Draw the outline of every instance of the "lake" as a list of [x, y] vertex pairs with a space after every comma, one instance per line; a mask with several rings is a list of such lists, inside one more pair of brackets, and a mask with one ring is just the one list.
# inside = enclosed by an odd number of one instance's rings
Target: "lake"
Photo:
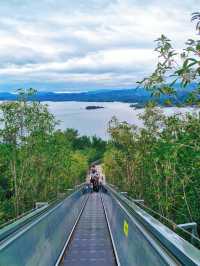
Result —
[[[109, 137], [107, 130], [108, 123], [111, 118], [115, 116], [121, 121], [126, 121], [129, 123], [134, 124], [140, 127], [142, 126], [142, 121], [137, 116], [142, 113], [145, 109], [139, 109], [129, 108], [130, 103], [108, 102], [101, 102], [103, 103], [95, 102], [44, 102], [49, 105], [49, 110], [55, 115], [56, 119], [61, 121], [58, 127], [63, 130], [67, 128], [73, 128], [78, 130], [81, 135], [86, 135], [91, 136], [95, 135], [104, 139], [108, 139]], [[192, 112], [195, 110], [192, 108], [185, 108], [169, 107], [167, 108], [163, 108], [166, 115], [170, 115], [174, 113], [184, 113], [187, 111]], [[90, 105], [99, 106], [104, 106], [104, 109], [86, 110], [85, 107]]]

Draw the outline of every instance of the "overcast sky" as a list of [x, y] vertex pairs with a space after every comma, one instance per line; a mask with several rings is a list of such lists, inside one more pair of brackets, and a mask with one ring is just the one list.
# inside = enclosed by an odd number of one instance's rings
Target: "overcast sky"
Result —
[[0, 0], [0, 91], [14, 90], [19, 87], [34, 87], [39, 90], [56, 91], [86, 90], [104, 88], [125, 88], [134, 87], [136, 81], [149, 74], [156, 62], [156, 56], [153, 51], [154, 45], [153, 41], [163, 33], [173, 40], [174, 45], [177, 49], [183, 47], [185, 40], [196, 35], [194, 25], [190, 21], [191, 13], [199, 10], [199, 0], [81, 0]]

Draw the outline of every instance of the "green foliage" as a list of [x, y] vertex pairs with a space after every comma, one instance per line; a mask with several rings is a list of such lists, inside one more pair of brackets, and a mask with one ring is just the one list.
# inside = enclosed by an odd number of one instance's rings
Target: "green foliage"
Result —
[[193, 15], [192, 16], [191, 21], [197, 21], [196, 25], [196, 29], [200, 34], [200, 12], [195, 12], [191, 14]]
[[19, 89], [18, 101], [14, 102], [3, 102], [0, 106], [1, 113], [0, 148], [0, 224], [25, 212], [30, 209], [32, 209], [37, 201], [48, 201], [57, 198], [61, 193], [65, 193], [67, 189], [84, 181], [87, 171], [90, 162], [94, 161], [102, 156], [105, 150], [105, 142], [95, 137], [91, 138], [84, 136], [79, 136], [77, 131], [73, 129], [68, 129], [63, 132], [55, 129], [57, 122], [52, 114], [48, 110], [48, 106], [35, 101], [28, 101], [28, 97], [36, 93], [34, 89], [26, 90]]
[[[111, 135], [112, 139], [109, 149], [105, 154], [105, 170], [109, 180], [114, 183], [122, 189], [128, 191], [134, 198], [144, 198], [147, 204], [152, 208], [158, 211], [163, 215], [179, 223], [195, 221], [200, 225], [200, 199], [199, 195], [200, 187], [200, 174], [199, 170], [200, 162], [200, 114], [187, 114], [183, 117], [176, 115], [169, 117], [164, 116], [156, 106], [154, 102], [150, 102], [147, 106], [145, 112], [141, 117], [144, 124], [144, 128], [140, 129], [131, 126], [125, 123], [119, 123], [117, 120], [111, 121], [109, 131]], [[168, 106], [172, 105], [172, 99], [176, 99], [176, 91], [174, 88], [177, 83], [181, 84], [181, 88], [185, 88], [191, 84], [196, 88], [188, 94], [185, 104], [199, 106], [200, 102], [200, 40], [196, 40], [190, 39], [186, 42], [186, 46], [181, 53], [175, 51], [169, 39], [162, 34], [156, 41], [156, 46], [155, 50], [158, 54], [158, 63], [153, 73], [148, 77], [137, 83], [142, 86], [147, 90], [151, 92], [152, 96], [160, 97], [162, 95], [170, 96], [165, 99], [164, 104]], [[200, 12], [192, 13], [192, 21], [197, 21], [196, 29], [200, 34]]]
[[111, 142], [104, 157], [104, 166], [106, 175], [109, 182], [118, 186], [122, 191], [126, 191], [135, 198], [141, 198], [145, 200], [146, 204], [163, 215], [173, 220], [178, 223], [193, 221], [200, 223], [200, 200], [199, 196], [200, 186], [200, 174], [199, 170], [200, 162], [200, 114], [187, 114], [183, 117], [176, 115], [169, 117], [164, 116], [159, 108], [148, 106], [141, 118], [145, 126], [141, 129], [131, 126], [126, 123], [120, 123], [115, 117], [110, 123], [109, 131], [111, 135]]
[[[156, 40], [156, 46], [155, 50], [158, 54], [158, 62], [156, 67], [153, 73], [149, 76], [138, 82], [139, 86], [142, 86], [151, 92], [152, 96], [160, 97], [162, 95], [172, 96], [177, 102], [176, 91], [174, 88], [175, 84], [180, 84], [182, 88], [184, 88], [191, 84], [195, 85], [194, 91], [189, 96], [185, 103], [187, 105], [199, 105], [200, 99], [200, 93], [199, 89], [200, 81], [200, 40], [189, 39], [186, 43], [186, 47], [182, 51], [181, 53], [175, 51], [171, 43], [170, 39], [163, 35]], [[200, 32], [200, 12], [192, 13], [192, 21], [197, 21], [196, 28], [199, 34]], [[168, 101], [167, 104], [171, 104]]]

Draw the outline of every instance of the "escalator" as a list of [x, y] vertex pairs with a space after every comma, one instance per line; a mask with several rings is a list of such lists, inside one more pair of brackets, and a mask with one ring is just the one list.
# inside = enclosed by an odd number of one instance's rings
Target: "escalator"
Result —
[[0, 266], [96, 266], [112, 266], [116, 265], [129, 266], [195, 266], [200, 265], [200, 251], [195, 247], [168, 228], [138, 206], [133, 202], [125, 197], [110, 186], [106, 184], [102, 187], [102, 191], [98, 193], [91, 193], [87, 190], [87, 186], [84, 184], [73, 190], [70, 195], [55, 204], [48, 205], [48, 208], [37, 210], [0, 230]]
[[108, 226], [101, 196], [101, 193], [91, 193], [89, 196], [85, 206], [77, 224], [67, 246], [64, 254], [59, 265], [62, 266], [103, 266], [113, 266], [117, 265]]

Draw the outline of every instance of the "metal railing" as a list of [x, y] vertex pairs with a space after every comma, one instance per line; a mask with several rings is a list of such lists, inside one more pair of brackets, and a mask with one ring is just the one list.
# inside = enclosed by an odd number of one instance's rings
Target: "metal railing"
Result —
[[[45, 209], [43, 213], [41, 213], [37, 216], [33, 216], [31, 220], [26, 224], [16, 225], [17, 229], [9, 234], [0, 244], [0, 266], [12, 266], [10, 265], [21, 266], [25, 265], [32, 266], [54, 266], [71, 231], [75, 222], [86, 199], [87, 195], [82, 193], [82, 187], [79, 187], [76, 191], [72, 192], [68, 197], [56, 203], [52, 204]], [[41, 209], [37, 209], [38, 213]]]
[[[106, 189], [108, 192], [106, 197], [108, 204], [108, 213], [110, 209], [113, 212], [114, 208], [113, 205], [117, 209], [116, 204], [112, 198], [116, 200], [121, 207], [124, 208], [124, 222], [124, 228], [121, 228], [121, 234], [125, 229], [124, 234], [126, 233], [128, 227], [132, 226], [136, 230], [129, 233], [135, 235], [135, 240], [137, 237], [137, 241], [136, 245], [140, 245], [140, 240], [143, 244], [143, 249], [149, 250], [147, 242], [148, 237], [152, 238], [151, 239], [151, 244], [157, 243], [161, 249], [158, 253], [163, 254], [161, 250], [167, 251], [170, 256], [177, 261], [175, 265], [178, 265], [178, 261], [182, 265], [200, 265], [200, 251], [156, 219], [143, 209], [122, 194], [116, 191], [113, 187], [106, 185]], [[112, 221], [111, 224], [118, 223], [113, 221], [113, 217], [117, 215], [116, 211], [109, 216]], [[130, 244], [129, 242], [128, 251], [131, 247], [133, 253], [138, 248]], [[137, 256], [141, 251], [137, 251], [134, 256]], [[136, 233], [139, 227], [140, 229], [140, 233], [142, 234]], [[143, 237], [145, 234], [146, 241], [143, 241]], [[125, 220], [127, 219], [129, 220], [130, 224]], [[114, 234], [119, 234], [116, 230]], [[149, 254], [149, 259], [153, 256]], [[141, 265], [146, 265], [142, 262], [141, 260]], [[140, 206], [144, 206], [143, 204], [139, 204]], [[157, 265], [156, 263], [151, 265]], [[161, 263], [160, 265], [166, 265]], [[166, 264], [169, 265], [174, 265], [172, 264]], [[181, 230], [185, 229], [179, 228]], [[118, 251], [122, 250], [122, 246], [120, 250]], [[123, 223], [123, 220], [120, 222]], [[118, 243], [119, 239], [118, 240], [116, 243]], [[131, 238], [131, 234], [129, 237]], [[135, 225], [132, 224], [135, 223]], [[141, 256], [142, 259], [142, 253]], [[166, 256], [163, 257], [166, 258]]]
[[[141, 266], [184, 265], [191, 266], [200, 265], [200, 251], [156, 219], [145, 210], [145, 205], [137, 200], [127, 198], [126, 193], [121, 193], [116, 191], [113, 186], [106, 185], [101, 189], [103, 203], [109, 225], [109, 229], [112, 235], [112, 239], [118, 260], [118, 265], [128, 266], [137, 265]], [[0, 242], [0, 266], [9, 266], [13, 265], [18, 266], [28, 265], [29, 266], [54, 266], [59, 257], [87, 199], [88, 195], [84, 188], [85, 184], [81, 184], [81, 186], [76, 186], [76, 189], [70, 192], [70, 196], [62, 200], [53, 203], [35, 210], [35, 215], [28, 216], [23, 220], [17, 222], [20, 224], [12, 224], [11, 229], [7, 228], [9, 233], [6, 237], [2, 238], [2, 242]], [[187, 231], [184, 225], [179, 225], [176, 229]], [[18, 229], [12, 232], [13, 228]]]

